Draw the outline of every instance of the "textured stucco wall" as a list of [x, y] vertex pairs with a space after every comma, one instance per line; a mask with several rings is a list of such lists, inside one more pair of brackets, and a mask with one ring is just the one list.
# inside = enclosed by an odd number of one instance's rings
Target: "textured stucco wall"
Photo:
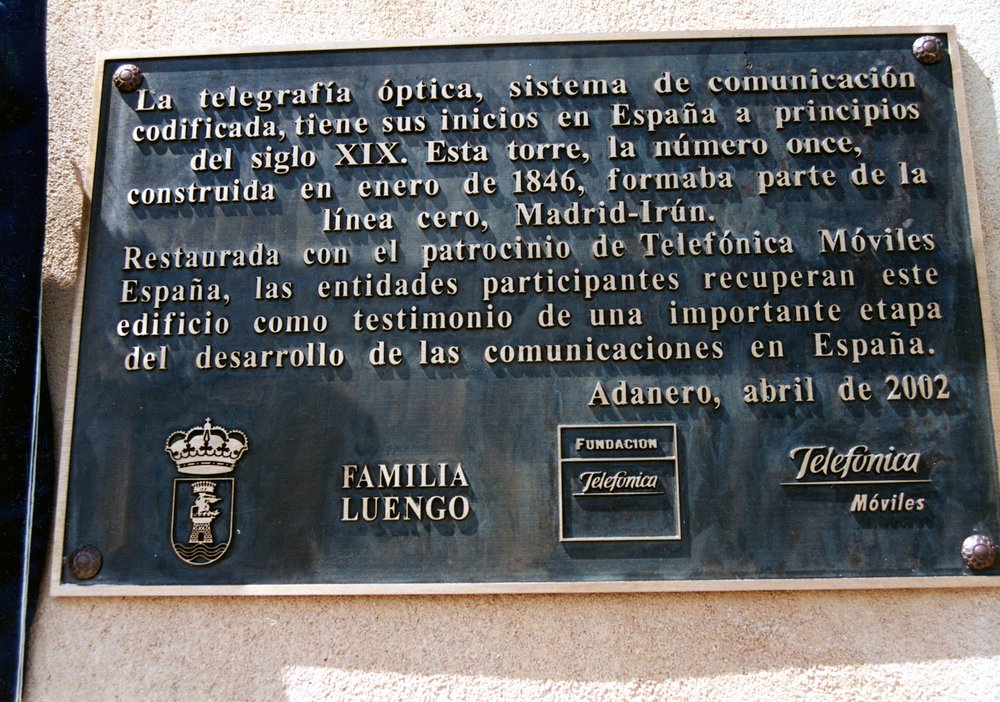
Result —
[[[44, 599], [33, 629], [27, 688], [29, 700], [166, 699], [578, 699], [1000, 699], [1000, 590], [936, 590], [931, 591], [369, 598], [240, 598]], [[1000, 5], [994, 0], [929, 3], [922, 0], [778, 3], [759, 0], [590, 2], [519, 0], [503, 3], [475, 3], [462, 0], [354, 2], [157, 0], [144, 4], [81, 0], [49, 0], [48, 52], [51, 110], [50, 176], [43, 331], [57, 416], [61, 416], [93, 97], [92, 77], [97, 51], [261, 45], [460, 36], [936, 24], [955, 24], [962, 49], [994, 311], [1000, 310], [1000, 119]]]

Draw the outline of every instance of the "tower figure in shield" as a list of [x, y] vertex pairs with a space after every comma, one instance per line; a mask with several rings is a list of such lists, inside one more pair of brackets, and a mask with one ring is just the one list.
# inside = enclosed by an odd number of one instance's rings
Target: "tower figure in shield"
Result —
[[226, 553], [232, 541], [235, 486], [235, 478], [215, 476], [234, 471], [237, 462], [248, 449], [247, 437], [240, 430], [228, 430], [214, 425], [207, 418], [204, 424], [185, 431], [174, 432], [167, 440], [166, 451], [174, 461], [179, 473], [207, 477], [191, 478], [175, 478], [171, 524], [171, 541], [174, 551], [181, 560], [192, 565], [201, 566], [216, 562]]
[[214, 494], [217, 484], [210, 481], [198, 481], [191, 485], [192, 490], [196, 496], [194, 503], [190, 508], [190, 517], [192, 524], [191, 534], [188, 540], [189, 544], [203, 543], [210, 544], [214, 542], [211, 526], [216, 517], [220, 515], [220, 509], [212, 510], [210, 506], [223, 500]]

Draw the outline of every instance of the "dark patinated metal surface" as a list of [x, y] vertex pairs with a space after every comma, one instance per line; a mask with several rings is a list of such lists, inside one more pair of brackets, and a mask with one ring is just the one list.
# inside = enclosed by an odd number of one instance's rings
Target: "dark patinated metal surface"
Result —
[[[63, 553], [82, 543], [100, 544], [105, 565], [85, 587], [104, 585], [407, 585], [411, 584], [546, 585], [768, 580], [783, 583], [824, 578], [970, 577], [956, 547], [968, 534], [1000, 531], [987, 357], [951, 52], [928, 64], [914, 60], [915, 32], [898, 34], [536, 42], [141, 58], [146, 83], [132, 95], [106, 89], [102, 101], [75, 395]], [[779, 304], [843, 309], [843, 320], [700, 322], [697, 309], [723, 314]], [[570, 254], [531, 260], [425, 260], [429, 253], [519, 243], [564, 245]], [[849, 272], [851, 284], [776, 290], [718, 284], [744, 274], [775, 277], [823, 269]], [[664, 147], [696, 140], [764, 141], [767, 153], [728, 157], [664, 154]], [[678, 289], [578, 293], [572, 282], [627, 276], [675, 276]], [[790, 185], [759, 194], [759, 173], [811, 167], [840, 174], [833, 186]], [[536, 91], [590, 78], [628, 82], [619, 95], [511, 96], [513, 84]], [[407, 329], [411, 314], [467, 315], [510, 315], [506, 327]], [[537, 202], [571, 219], [586, 208], [604, 212], [608, 221], [574, 225], [522, 221]], [[591, 158], [518, 159], [517, 147], [573, 142]], [[440, 130], [443, 113], [503, 119], [506, 127]], [[793, 251], [719, 253], [768, 236], [789, 238]], [[155, 204], [204, 190], [238, 194], [237, 201]], [[224, 331], [205, 323], [186, 335], [151, 330], [184, 319], [227, 321]], [[920, 352], [850, 355], [874, 338]], [[639, 177], [684, 173], [689, 186], [642, 187]], [[368, 119], [366, 130], [322, 135], [317, 124]], [[478, 98], [464, 100], [435, 93], [447, 82], [469, 82]], [[572, 363], [533, 359], [535, 347], [581, 353]], [[323, 104], [277, 105], [279, 89], [296, 89]], [[850, 152], [801, 154], [802, 144], [834, 144], [846, 136]], [[185, 267], [186, 255], [222, 251], [228, 263]], [[370, 197], [372, 183], [404, 181], [403, 195]], [[456, 224], [421, 227], [426, 212], [459, 213]], [[906, 319], [907, 303], [944, 310], [934, 318]], [[687, 221], [639, 216], [675, 204]], [[174, 300], [140, 299], [141, 286], [162, 286]], [[495, 178], [497, 194], [469, 193], [469, 184]], [[765, 81], [759, 77], [801, 76], [800, 90]], [[349, 86], [349, 103], [321, 102], [324, 94]], [[410, 196], [409, 185], [431, 180], [441, 191]], [[234, 251], [281, 262], [232, 264]], [[750, 348], [758, 341], [782, 352], [754, 359]], [[209, 123], [223, 136], [181, 137]], [[645, 402], [657, 390], [689, 401]], [[636, 123], [637, 115], [665, 115], [672, 123]], [[274, 133], [231, 138], [232, 126]], [[538, 191], [513, 192], [540, 171]], [[513, 282], [485, 296], [488, 278]], [[186, 299], [212, 286], [219, 299]], [[510, 127], [532, 113], [536, 127]], [[466, 226], [467, 211], [490, 225]], [[558, 124], [587, 114], [588, 126]], [[278, 333], [267, 324], [307, 326]], [[105, 66], [105, 87], [121, 60]], [[932, 266], [933, 282], [913, 278]], [[270, 186], [274, 200], [254, 197]]]

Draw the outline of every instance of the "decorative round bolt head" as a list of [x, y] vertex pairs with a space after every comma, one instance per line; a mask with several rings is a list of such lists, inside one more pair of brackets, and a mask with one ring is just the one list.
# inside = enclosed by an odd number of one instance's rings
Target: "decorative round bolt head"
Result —
[[965, 563], [973, 570], [983, 570], [992, 567], [996, 561], [997, 551], [995, 544], [989, 537], [982, 535], [971, 535], [964, 540], [962, 547], [962, 557]]
[[937, 37], [930, 35], [919, 37], [914, 43], [912, 49], [914, 55], [919, 62], [930, 65], [938, 63], [944, 56], [946, 52], [943, 42]]
[[80, 580], [89, 580], [96, 576], [101, 569], [103, 562], [102, 556], [99, 550], [93, 546], [87, 545], [76, 549], [69, 555], [68, 562], [70, 572], [76, 578]]
[[136, 90], [141, 84], [143, 80], [143, 75], [141, 69], [137, 66], [133, 64], [123, 64], [114, 72], [113, 79], [114, 84], [121, 92], [130, 93]]

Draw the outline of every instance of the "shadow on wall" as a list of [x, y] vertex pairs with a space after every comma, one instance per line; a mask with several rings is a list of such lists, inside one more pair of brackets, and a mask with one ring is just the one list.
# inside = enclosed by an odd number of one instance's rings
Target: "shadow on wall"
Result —
[[988, 248], [986, 266], [992, 307], [994, 330], [1000, 330], [1000, 247], [997, 243], [997, 233], [1000, 228], [1000, 179], [995, 175], [1000, 167], [1000, 137], [993, 125], [1000, 124], [993, 98], [993, 85], [989, 78], [970, 57], [963, 52], [961, 59], [965, 78], [966, 98], [975, 163], [977, 167], [977, 188], [984, 239], [991, 244]]
[[[309, 699], [333, 693], [371, 695], [405, 686], [426, 697], [435, 687], [426, 681], [431, 676], [447, 687], [503, 681], [520, 690], [542, 684], [571, 689], [607, 685], [621, 693], [621, 685], [639, 682], [648, 686], [687, 680], [833, 668], [854, 669], [911, 664], [963, 658], [989, 659], [1000, 655], [1000, 591], [976, 590], [542, 596], [154, 599], [129, 601], [127, 608], [108, 608], [83, 600], [49, 601], [62, 631], [87, 631], [71, 649], [47, 644], [32, 662], [30, 688], [41, 699], [47, 699], [44, 669], [80, 665], [80, 695], [115, 693], [120, 698], [177, 699], [184, 690], [212, 699]], [[154, 682], [148, 672], [152, 666], [171, 673]], [[101, 672], [93, 670], [94, 661], [103, 661]], [[172, 689], [160, 689], [168, 678]]]

